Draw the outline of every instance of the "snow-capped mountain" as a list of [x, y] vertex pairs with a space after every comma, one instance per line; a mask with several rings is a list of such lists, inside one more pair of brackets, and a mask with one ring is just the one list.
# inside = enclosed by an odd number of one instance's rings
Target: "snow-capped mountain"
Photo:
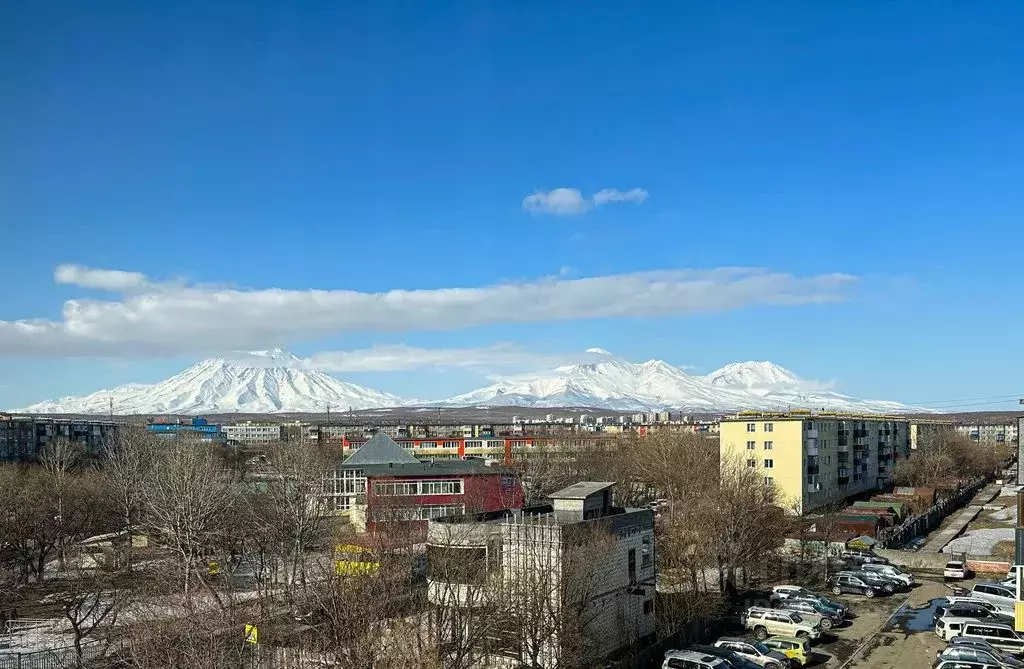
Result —
[[279, 349], [267, 351], [255, 351], [230, 359], [214, 359], [204, 360], [176, 375], [153, 385], [130, 384], [80, 397], [66, 397], [34, 404], [22, 410], [26, 413], [72, 413], [77, 414], [106, 413], [112, 409], [114, 414], [176, 413], [181, 414], [226, 413], [323, 412], [329, 404], [333, 409], [393, 407], [403, 404], [403, 400], [393, 395], [338, 380], [320, 371], [310, 368], [299, 358]]
[[[616, 357], [602, 348], [587, 349], [587, 362], [560, 367], [546, 373], [508, 379], [477, 390], [425, 405], [461, 407], [478, 406], [581, 407], [623, 411], [669, 409], [711, 413], [750, 409], [810, 408], [867, 412], [898, 412], [918, 409], [893, 402], [856, 399], [823, 389], [821, 384], [804, 381], [790, 371], [769, 362], [732, 363], [705, 376], [691, 375], [659, 359], [635, 364]], [[279, 349], [246, 353], [232, 358], [204, 360], [174, 376], [153, 385], [130, 384], [80, 397], [66, 397], [35, 404], [20, 411], [27, 413], [69, 413], [161, 414], [323, 412], [329, 404], [333, 409], [359, 409], [407, 406], [412, 403], [390, 394], [347, 383], [310, 367], [305, 361]]]
[[899, 412], [913, 409], [896, 402], [862, 400], [819, 389], [821, 384], [806, 382], [792, 372], [770, 362], [733, 363], [705, 376], [690, 375], [658, 359], [636, 364], [616, 358], [602, 349], [588, 349], [597, 359], [591, 362], [558, 368], [547, 374], [510, 379], [436, 403], [447, 406], [591, 407], [618, 410], [640, 410], [671, 409], [705, 412], [731, 411], [742, 409], [786, 409], [792, 407], [871, 412]]

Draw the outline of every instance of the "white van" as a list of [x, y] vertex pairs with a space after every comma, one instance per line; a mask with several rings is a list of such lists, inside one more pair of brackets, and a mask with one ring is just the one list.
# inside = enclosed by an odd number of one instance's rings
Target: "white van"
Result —
[[971, 593], [971, 597], [975, 599], [980, 599], [988, 601], [997, 606], [1001, 610], [1013, 613], [1015, 605], [1016, 597], [1015, 589], [998, 583], [984, 582], [974, 584]]
[[986, 622], [968, 618], [950, 617], [952, 618], [940, 618], [936, 623], [935, 631], [937, 635], [947, 641], [954, 637], [974, 638], [983, 640], [998, 649], [1013, 654], [1019, 654], [1024, 652], [1024, 638], [1021, 638], [1011, 625], [999, 623]]

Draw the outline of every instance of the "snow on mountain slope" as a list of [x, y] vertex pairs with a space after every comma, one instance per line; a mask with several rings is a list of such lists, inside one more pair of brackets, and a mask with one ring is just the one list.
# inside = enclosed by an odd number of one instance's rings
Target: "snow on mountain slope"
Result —
[[766, 361], [749, 361], [740, 363], [731, 363], [703, 377], [705, 381], [714, 386], [725, 388], [768, 392], [785, 388], [799, 388], [803, 382], [794, 373], [782, 367]]
[[805, 382], [793, 373], [771, 362], [751, 362], [730, 364], [706, 376], [692, 376], [658, 359], [636, 364], [616, 358], [602, 349], [588, 349], [588, 353], [601, 355], [597, 361], [558, 368], [547, 374], [510, 379], [436, 403], [445, 406], [589, 407], [617, 410], [675, 409], [712, 412], [745, 409], [783, 410], [796, 407], [869, 412], [898, 412], [912, 409], [895, 402], [863, 400], [816, 389], [818, 384]]
[[153, 385], [132, 384], [80, 397], [66, 397], [39, 403], [23, 409], [24, 413], [107, 413], [113, 404], [113, 414], [150, 413], [176, 413], [185, 414], [224, 413], [323, 412], [328, 404], [334, 409], [391, 407], [403, 404], [403, 400], [393, 395], [338, 380], [318, 370], [309, 369], [301, 359], [279, 349], [268, 351], [256, 351], [231, 359], [204, 360], [176, 375]]

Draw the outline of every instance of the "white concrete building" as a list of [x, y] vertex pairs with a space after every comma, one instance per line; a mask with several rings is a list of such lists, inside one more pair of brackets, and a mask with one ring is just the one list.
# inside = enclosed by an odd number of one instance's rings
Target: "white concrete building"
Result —
[[278, 424], [256, 423], [248, 421], [224, 426], [220, 429], [225, 433], [227, 440], [245, 444], [256, 445], [278, 442], [282, 440], [282, 426]]
[[1018, 443], [1018, 426], [1016, 422], [1008, 422], [1004, 424], [956, 424], [957, 433], [979, 443], [1015, 445]]
[[501, 631], [489, 635], [481, 667], [518, 667], [526, 663], [544, 667], [563, 666], [568, 655], [587, 666], [624, 648], [651, 638], [655, 631], [654, 608], [655, 585], [653, 513], [647, 509], [628, 509], [612, 506], [614, 482], [582, 482], [552, 494], [552, 504], [469, 516], [451, 516], [430, 521], [428, 528], [428, 595], [434, 606], [478, 613], [460, 616], [440, 616], [447, 620], [459, 620], [459, 625], [486, 624]]

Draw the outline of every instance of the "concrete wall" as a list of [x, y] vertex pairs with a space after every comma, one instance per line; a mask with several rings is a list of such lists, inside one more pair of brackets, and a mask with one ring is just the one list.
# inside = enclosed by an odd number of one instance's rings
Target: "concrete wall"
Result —
[[[941, 572], [944, 566], [951, 556], [944, 553], [932, 553], [891, 550], [875, 550], [878, 555], [888, 559], [897, 566], [911, 570], [937, 571]], [[1009, 562], [996, 561], [968, 560], [967, 567], [977, 573], [1005, 575], [1011, 566]]]

